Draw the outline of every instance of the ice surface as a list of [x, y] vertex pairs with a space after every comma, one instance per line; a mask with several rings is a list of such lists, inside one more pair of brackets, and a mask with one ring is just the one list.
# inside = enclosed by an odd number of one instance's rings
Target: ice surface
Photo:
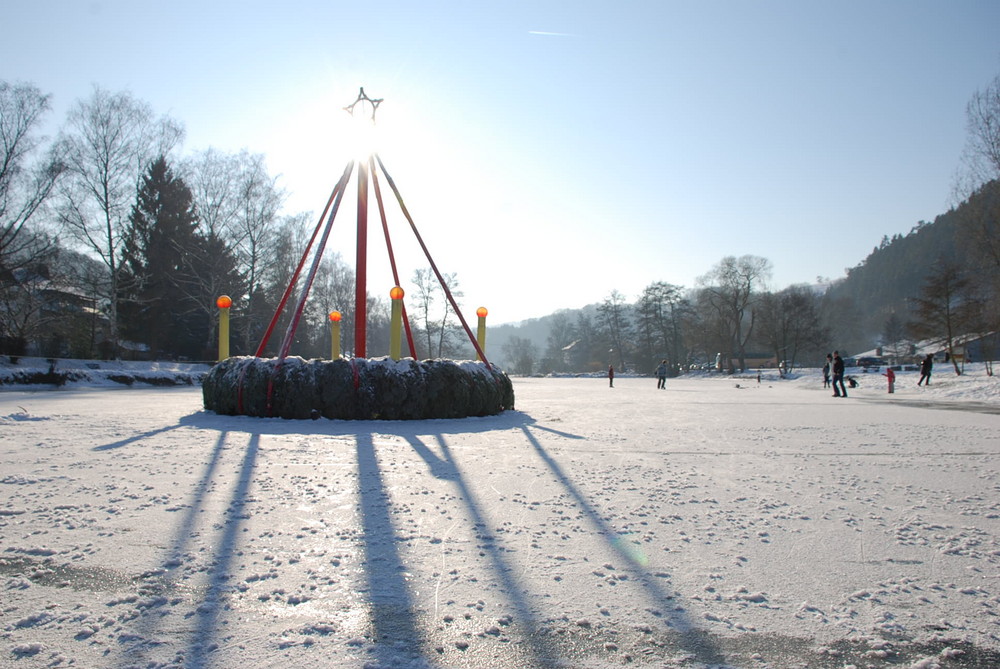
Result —
[[0, 666], [171, 667], [499, 667], [730, 666], [734, 667], [995, 666], [1000, 659], [1000, 494], [997, 381], [979, 370], [958, 379], [942, 369], [928, 389], [901, 373], [893, 396], [877, 374], [861, 375], [848, 400], [831, 398], [816, 376], [672, 379], [659, 391], [654, 379], [618, 377], [612, 390], [603, 378], [514, 378], [518, 410], [491, 417], [433, 421], [296, 421], [215, 415], [202, 409], [199, 387], [0, 391]]

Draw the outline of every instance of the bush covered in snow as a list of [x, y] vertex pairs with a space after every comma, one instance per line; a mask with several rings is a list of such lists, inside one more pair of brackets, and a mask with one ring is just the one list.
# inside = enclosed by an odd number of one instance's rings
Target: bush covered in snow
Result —
[[303, 419], [307, 418], [408, 420], [493, 415], [514, 407], [513, 385], [507, 375], [495, 367], [491, 369], [481, 362], [444, 360], [440, 359], [417, 361], [409, 358], [396, 361], [389, 358], [338, 360], [305, 360], [299, 357], [275, 358], [232, 357], [214, 365], [203, 382], [204, 408], [220, 414]]

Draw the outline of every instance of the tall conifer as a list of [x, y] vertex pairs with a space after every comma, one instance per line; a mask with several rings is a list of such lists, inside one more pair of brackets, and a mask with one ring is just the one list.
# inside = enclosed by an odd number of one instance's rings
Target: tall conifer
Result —
[[123, 252], [126, 267], [124, 289], [126, 304], [123, 315], [125, 333], [132, 340], [148, 344], [152, 357], [178, 357], [200, 350], [203, 339], [195, 330], [198, 321], [194, 316], [198, 306], [183, 287], [190, 281], [187, 258], [198, 247], [197, 216], [191, 192], [183, 181], [175, 176], [162, 155], [153, 162], [145, 175], [129, 219], [130, 224]]

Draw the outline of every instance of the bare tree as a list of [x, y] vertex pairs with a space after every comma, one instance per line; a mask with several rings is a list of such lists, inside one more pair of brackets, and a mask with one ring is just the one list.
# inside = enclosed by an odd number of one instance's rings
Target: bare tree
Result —
[[515, 374], [530, 375], [533, 371], [538, 355], [537, 350], [537, 346], [529, 340], [521, 337], [514, 336], [504, 343], [502, 349], [505, 356], [510, 366], [510, 371]]
[[607, 359], [603, 347], [607, 345], [594, 322], [585, 310], [577, 311], [576, 322], [574, 326], [575, 340], [563, 349], [570, 359], [572, 369], [580, 371], [591, 372], [603, 370]]
[[[446, 296], [444, 288], [430, 268], [419, 268], [414, 271], [412, 283], [415, 287], [414, 304], [414, 315], [419, 324], [418, 328], [426, 345], [426, 356], [431, 357], [441, 357], [454, 351], [450, 337], [455, 329], [454, 313]], [[458, 290], [458, 280], [455, 272], [442, 275], [453, 297], [458, 298], [463, 297], [463, 293]]]
[[186, 159], [181, 163], [178, 171], [190, 188], [198, 210], [201, 229], [206, 235], [214, 234], [222, 238], [228, 238], [238, 230], [237, 220], [240, 213], [239, 191], [236, 185], [242, 171], [240, 155], [226, 154], [211, 148]]
[[632, 325], [629, 318], [629, 309], [625, 297], [618, 290], [613, 290], [610, 294], [597, 309], [602, 333], [607, 339], [612, 348], [611, 357], [617, 355], [619, 370], [625, 371], [625, 364], [626, 348], [632, 337]]
[[680, 287], [663, 282], [654, 282], [645, 288], [635, 306], [637, 329], [647, 351], [647, 360], [641, 363], [650, 371], [656, 363], [649, 356], [661, 358], [665, 355], [669, 360], [670, 368], [675, 375], [680, 363], [681, 355], [682, 315], [687, 306]]
[[325, 343], [331, 327], [328, 316], [331, 311], [340, 311], [345, 319], [342, 323], [342, 331], [346, 330], [353, 334], [353, 314], [343, 313], [354, 307], [355, 275], [353, 269], [344, 261], [339, 253], [328, 253], [324, 257], [314, 285], [307, 310], [307, 323], [311, 331], [323, 333], [324, 345], [319, 349], [325, 357], [329, 348]]
[[983, 89], [975, 93], [968, 102], [966, 110], [967, 138], [962, 158], [962, 165], [957, 175], [955, 191], [957, 200], [965, 200], [959, 211], [957, 246], [975, 269], [975, 287], [984, 294], [980, 315], [983, 321], [981, 328], [985, 331], [1000, 331], [1000, 235], [1000, 74]]
[[966, 336], [981, 329], [981, 302], [977, 299], [973, 283], [954, 263], [942, 262], [935, 266], [924, 284], [919, 297], [912, 299], [915, 320], [909, 325], [915, 337], [945, 346], [957, 376], [961, 374], [955, 354], [955, 349], [962, 344]]
[[438, 358], [447, 355], [453, 355], [456, 350], [454, 343], [457, 324], [455, 320], [455, 315], [451, 308], [451, 303], [445, 294], [445, 287], [449, 291], [457, 304], [464, 296], [464, 292], [459, 289], [459, 283], [456, 273], [446, 273], [442, 275], [446, 285], [441, 287], [441, 301], [443, 305], [443, 312], [440, 319], [438, 334]]
[[543, 373], [555, 371], [560, 372], [567, 371], [570, 367], [568, 358], [575, 344], [578, 340], [577, 331], [568, 311], [560, 311], [551, 315], [545, 355], [541, 362]]
[[136, 198], [142, 174], [156, 156], [166, 156], [183, 138], [183, 127], [168, 117], [155, 118], [150, 105], [134, 98], [127, 92], [111, 93], [96, 86], [90, 98], [79, 102], [69, 112], [66, 131], [61, 139], [68, 175], [60, 191], [59, 217], [66, 230], [83, 248], [95, 252], [105, 265], [109, 276], [108, 312], [111, 342], [117, 349], [119, 284], [122, 272], [121, 253], [127, 228], [130, 209]]
[[[779, 373], [783, 376], [786, 369], [793, 369], [800, 351], [809, 348], [818, 348], [829, 341], [829, 331], [822, 326], [814, 295], [807, 287], [792, 286], [778, 293], [766, 293], [761, 296], [759, 304], [759, 319], [761, 335], [771, 348], [779, 365]], [[782, 365], [781, 361], [787, 361], [788, 365]]]
[[[280, 304], [281, 297], [292, 281], [292, 277], [305, 249], [311, 231], [306, 213], [279, 217], [266, 235], [267, 245], [260, 248], [254, 289], [244, 284], [249, 296], [239, 312], [239, 323], [243, 346], [249, 352], [256, 351], [276, 310]], [[285, 307], [276, 326], [277, 338], [273, 332], [267, 350], [277, 354], [281, 338], [280, 333], [284, 333], [304, 278], [300, 276], [298, 282], [290, 294], [290, 304]], [[240, 262], [241, 276], [246, 279], [247, 264]], [[297, 333], [296, 342], [301, 341], [301, 334]]]
[[741, 369], [745, 369], [745, 347], [753, 332], [754, 322], [753, 299], [757, 293], [765, 288], [771, 274], [771, 262], [765, 258], [751, 255], [745, 255], [739, 258], [731, 256], [725, 257], [707, 274], [697, 280], [705, 289], [705, 299], [718, 316], [729, 340], [729, 351], [722, 351], [730, 357], [735, 353]]
[[977, 91], [968, 102], [966, 110], [967, 133], [966, 144], [962, 156], [962, 165], [956, 177], [955, 194], [957, 199], [965, 201], [962, 211], [960, 242], [973, 260], [994, 275], [1000, 272], [1000, 236], [997, 231], [1000, 224], [1000, 74], [981, 91]]
[[31, 84], [11, 84], [0, 80], [0, 272], [12, 270], [36, 259], [48, 250], [50, 237], [29, 229], [29, 225], [51, 193], [65, 167], [54, 150], [40, 159], [35, 157], [44, 139], [36, 133], [43, 117], [50, 109], [50, 97]]
[[277, 303], [273, 293], [281, 295], [305, 247], [308, 238], [305, 213], [283, 218], [279, 213], [287, 195], [268, 172], [263, 154], [250, 154], [246, 149], [233, 155], [209, 148], [184, 161], [181, 170], [194, 195], [203, 234], [223, 240], [238, 260], [238, 271], [244, 278], [242, 295], [231, 295], [239, 308], [239, 317], [243, 320], [242, 345], [246, 350], [254, 350], [256, 338], [262, 335]]
[[896, 312], [893, 310], [886, 319], [881, 335], [881, 344], [883, 348], [883, 354], [888, 354], [893, 364], [898, 364], [898, 361], [910, 350], [912, 343], [906, 335], [906, 325]]
[[414, 272], [411, 282], [415, 288], [415, 293], [412, 301], [414, 305], [413, 314], [418, 321], [418, 328], [425, 345], [424, 353], [429, 359], [433, 354], [433, 343], [437, 326], [436, 320], [433, 316], [437, 282], [430, 268], [418, 268]]
[[981, 91], [976, 91], [970, 99], [966, 106], [967, 138], [962, 157], [962, 165], [956, 179], [956, 190], [963, 199], [984, 183], [1000, 178], [1000, 74]]
[[732, 349], [732, 333], [727, 320], [723, 318], [714, 303], [715, 295], [707, 288], [701, 288], [694, 291], [693, 299], [696, 304], [685, 320], [684, 327], [687, 346], [691, 352], [690, 357], [701, 360], [709, 364], [719, 363], [718, 371], [731, 371]]
[[[277, 227], [280, 221], [278, 213], [285, 198], [285, 192], [277, 186], [277, 178], [269, 175], [262, 155], [252, 155], [244, 151], [239, 156], [239, 170], [236, 181], [235, 190], [238, 212], [231, 224], [231, 232], [242, 271], [247, 283], [247, 295], [246, 314], [252, 323], [263, 321], [270, 317], [258, 302], [258, 296], [262, 287]], [[300, 215], [297, 225], [299, 229], [303, 229], [303, 220]], [[300, 256], [305, 247], [304, 243], [298, 247]]]
[[[252, 351], [276, 304], [271, 304], [262, 296], [282, 293], [305, 247], [304, 217], [300, 215], [282, 223], [278, 213], [285, 196], [267, 170], [263, 156], [250, 154], [245, 150], [237, 154], [227, 154], [211, 148], [195, 155], [183, 162], [181, 170], [193, 194], [199, 215], [201, 231], [208, 238], [217, 240], [234, 253], [237, 259], [237, 270], [243, 279], [240, 283], [242, 294], [232, 294], [240, 323], [241, 345], [244, 350]], [[268, 281], [286, 282], [279, 286], [265, 286]], [[277, 276], [287, 269], [289, 274]], [[295, 225], [294, 234], [288, 226]]]

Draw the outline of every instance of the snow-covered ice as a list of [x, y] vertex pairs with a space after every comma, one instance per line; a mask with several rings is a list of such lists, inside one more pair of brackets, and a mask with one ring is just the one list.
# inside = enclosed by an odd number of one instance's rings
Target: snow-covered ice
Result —
[[899, 374], [897, 394], [887, 395], [884, 377], [867, 373], [848, 399], [833, 399], [814, 373], [793, 380], [703, 377], [671, 379], [663, 391], [649, 378], [567, 378], [515, 378], [517, 410], [486, 418], [405, 422], [292, 421], [223, 416], [203, 411], [198, 387], [117, 389], [78, 387], [0, 391], [0, 667], [594, 667], [635, 666], [734, 667], [983, 667], [1000, 665], [1000, 437], [1000, 382], [976, 368], [958, 379], [941, 367], [929, 388], [916, 388], [916, 374]]

